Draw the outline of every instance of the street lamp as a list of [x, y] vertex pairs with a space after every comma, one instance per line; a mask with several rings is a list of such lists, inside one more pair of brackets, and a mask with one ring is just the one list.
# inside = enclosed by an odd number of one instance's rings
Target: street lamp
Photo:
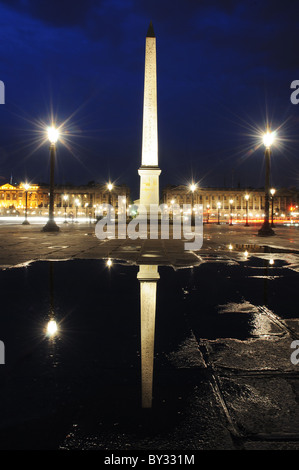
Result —
[[248, 213], [249, 197], [251, 197], [247, 194], [245, 195], [246, 205], [246, 221], [245, 226], [249, 226], [248, 219]]
[[189, 185], [189, 189], [190, 189], [192, 195], [191, 206], [191, 225], [194, 225], [195, 218], [194, 209], [194, 193], [197, 187], [196, 184], [193, 183]]
[[67, 206], [67, 201], [69, 197], [66, 193], [63, 197], [64, 201], [64, 207], [65, 219], [64, 223], [66, 224], [68, 223], [67, 220], [67, 214], [66, 210]]
[[218, 220], [217, 224], [220, 225], [220, 213], [221, 203], [219, 202], [217, 203], [218, 211]]
[[43, 227], [42, 231], [47, 232], [59, 231], [59, 227], [56, 224], [54, 218], [54, 173], [55, 163], [56, 143], [58, 139], [59, 135], [59, 131], [53, 126], [48, 128], [48, 138], [50, 142], [50, 189], [49, 212], [49, 218], [47, 224]]
[[110, 221], [111, 219], [111, 211], [112, 197], [111, 193], [113, 188], [113, 185], [110, 181], [107, 185], [107, 187], [109, 191], [109, 212], [108, 210], [109, 217], [108, 215], [109, 219]]
[[25, 218], [22, 224], [23, 225], [29, 225], [29, 222], [27, 217], [28, 205], [28, 190], [30, 186], [28, 183], [25, 183], [23, 186], [25, 190]]
[[171, 205], [171, 210], [170, 219], [171, 217], [173, 221], [174, 213], [174, 207], [173, 207], [175, 203], [175, 200], [173, 199], [170, 201]]
[[270, 226], [269, 221], [269, 192], [270, 170], [270, 164], [271, 146], [275, 139], [275, 133], [268, 131], [263, 137], [263, 142], [265, 146], [265, 212], [264, 221], [262, 226], [258, 232], [258, 236], [270, 236], [275, 235], [275, 233]]
[[79, 199], [75, 199], [75, 209], [76, 213], [75, 218], [76, 218], [75, 222], [78, 223], [78, 208], [80, 204], [79, 201]]
[[207, 207], [207, 222], [206, 222], [208, 225], [209, 221], [209, 213], [210, 205], [209, 204], [205, 207]]
[[[87, 221], [89, 210], [89, 203], [87, 203], [89, 202], [85, 203], [85, 213], [86, 221]], [[89, 218], [90, 220], [90, 215]]]
[[230, 224], [228, 225], [233, 225], [232, 220], [233, 216], [232, 213], [232, 209], [233, 199], [230, 199], [229, 204], [230, 202]]
[[274, 227], [274, 219], [273, 221], [274, 215], [274, 197], [276, 190], [273, 188], [270, 189], [272, 204], [271, 223], [271, 227]]

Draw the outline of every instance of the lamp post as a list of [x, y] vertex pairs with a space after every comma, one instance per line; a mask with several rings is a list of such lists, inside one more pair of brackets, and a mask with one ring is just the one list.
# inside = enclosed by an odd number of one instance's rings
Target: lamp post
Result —
[[218, 219], [217, 224], [220, 225], [220, 213], [221, 203], [219, 202], [217, 203], [218, 213]]
[[78, 223], [78, 211], [79, 203], [79, 199], [75, 199], [75, 220], [76, 218], [75, 222]]
[[274, 134], [269, 131], [263, 136], [263, 142], [265, 146], [265, 212], [264, 221], [262, 226], [258, 232], [258, 236], [271, 236], [276, 234], [272, 229], [269, 223], [269, 192], [270, 170], [270, 164], [271, 146], [273, 143], [275, 138]]
[[209, 221], [209, 213], [210, 205], [209, 204], [205, 207], [207, 207], [207, 222], [206, 222], [208, 225]]
[[247, 194], [245, 195], [246, 205], [246, 221], [245, 226], [249, 226], [248, 219], [248, 213], [249, 197], [251, 197]]
[[27, 217], [28, 209], [28, 190], [30, 186], [28, 183], [23, 184], [25, 191], [25, 218], [22, 224], [23, 225], [29, 225], [29, 222]]
[[56, 232], [60, 230], [56, 224], [54, 218], [54, 173], [55, 163], [56, 145], [59, 135], [59, 131], [53, 126], [48, 128], [48, 136], [50, 143], [50, 189], [49, 212], [49, 218], [47, 224], [43, 227], [42, 231], [47, 232]]
[[86, 220], [88, 217], [88, 209], [89, 203], [85, 203], [85, 214]]
[[66, 224], [68, 223], [67, 220], [67, 214], [66, 210], [67, 206], [67, 201], [69, 197], [69, 196], [65, 194], [63, 197], [64, 201], [64, 209], [65, 219], [64, 223]]
[[233, 225], [232, 220], [233, 219], [232, 210], [233, 199], [230, 199], [229, 204], [230, 202], [230, 221], [229, 225]]
[[271, 211], [271, 227], [274, 227], [274, 197], [276, 190], [273, 188], [270, 189], [271, 197], [272, 206]]
[[109, 203], [108, 201], [109, 206], [108, 217], [110, 221], [111, 219], [111, 212], [112, 198], [112, 194], [111, 194], [113, 187], [113, 185], [110, 181], [107, 185], [107, 186], [109, 193]]
[[195, 220], [194, 207], [194, 193], [197, 187], [196, 184], [192, 183], [193, 184], [190, 184], [189, 188], [191, 192], [191, 225], [194, 225]]
[[173, 207], [175, 203], [175, 200], [173, 199], [170, 201], [171, 205], [171, 212], [170, 217], [173, 221], [173, 211], [174, 211]]

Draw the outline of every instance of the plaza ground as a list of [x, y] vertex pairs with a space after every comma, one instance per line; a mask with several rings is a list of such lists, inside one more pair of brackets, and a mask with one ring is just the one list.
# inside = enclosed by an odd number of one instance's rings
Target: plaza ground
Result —
[[[95, 234], [95, 224], [65, 224], [61, 223], [59, 232], [49, 233], [41, 232], [43, 225], [35, 224], [24, 226], [20, 223], [0, 226], [0, 268], [11, 267], [40, 260], [98, 259], [108, 258], [117, 259], [135, 264], [148, 264], [169, 265], [176, 267], [198, 265], [204, 257], [206, 259], [211, 255], [233, 256], [244, 247], [244, 253], [247, 245], [249, 253], [253, 251], [255, 246], [269, 246], [291, 250], [299, 251], [299, 229], [295, 227], [280, 226], [275, 228], [276, 235], [272, 237], [258, 237], [257, 233], [260, 226], [224, 225], [210, 224], [204, 225], [203, 236], [203, 243], [201, 249], [193, 252], [185, 250], [184, 244], [186, 240], [171, 240], [132, 239], [120, 240], [115, 239], [107, 240], [99, 240]], [[230, 244], [239, 246], [237, 251], [228, 249]]]

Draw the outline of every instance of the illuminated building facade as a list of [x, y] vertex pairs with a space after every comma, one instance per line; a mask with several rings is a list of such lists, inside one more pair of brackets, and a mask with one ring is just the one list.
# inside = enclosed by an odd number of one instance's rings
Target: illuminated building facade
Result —
[[[106, 185], [93, 183], [88, 185], [76, 186], [56, 186], [54, 196], [54, 208], [56, 216], [62, 215], [66, 212], [68, 216], [74, 216], [76, 212], [78, 216], [90, 216], [94, 217], [102, 208], [104, 204], [111, 204], [117, 211], [118, 203], [118, 196], [125, 197], [129, 205], [130, 199], [130, 189], [125, 185], [113, 185], [113, 188], [109, 191]], [[18, 185], [6, 184], [0, 186], [0, 216], [23, 215], [25, 210], [26, 198], [25, 182]], [[27, 193], [28, 215], [34, 215], [43, 216], [48, 214], [49, 198], [49, 186], [42, 184], [30, 184]]]
[[[247, 188], [225, 188], [203, 187], [198, 186], [193, 194], [188, 187], [183, 185], [179, 186], [167, 185], [163, 191], [163, 203], [167, 205], [170, 210], [172, 205], [176, 204], [181, 207], [185, 204], [192, 204], [192, 197], [194, 204], [202, 204], [203, 208], [204, 216], [209, 217], [211, 221], [218, 219], [218, 210], [220, 211], [222, 220], [229, 220], [231, 213], [235, 219], [245, 219], [247, 210], [247, 202], [245, 196], [249, 194], [248, 203], [248, 212], [249, 220], [260, 219], [263, 217], [265, 204], [265, 193], [263, 188], [259, 189]], [[287, 218], [292, 216], [299, 217], [299, 190], [290, 188], [292, 189], [276, 189], [274, 197], [274, 217]], [[270, 197], [270, 208], [272, 205], [272, 200]]]

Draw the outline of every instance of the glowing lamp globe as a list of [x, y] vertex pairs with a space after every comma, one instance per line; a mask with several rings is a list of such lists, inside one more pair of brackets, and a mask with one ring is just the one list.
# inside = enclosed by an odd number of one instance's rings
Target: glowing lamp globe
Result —
[[275, 137], [275, 133], [273, 132], [268, 131], [268, 132], [264, 134], [263, 138], [263, 142], [266, 148], [270, 148], [273, 143], [274, 143]]
[[56, 129], [53, 125], [52, 127], [48, 127], [47, 131], [48, 133], [48, 138], [51, 143], [51, 144], [55, 144], [57, 141], [59, 137], [59, 133], [58, 129]]

